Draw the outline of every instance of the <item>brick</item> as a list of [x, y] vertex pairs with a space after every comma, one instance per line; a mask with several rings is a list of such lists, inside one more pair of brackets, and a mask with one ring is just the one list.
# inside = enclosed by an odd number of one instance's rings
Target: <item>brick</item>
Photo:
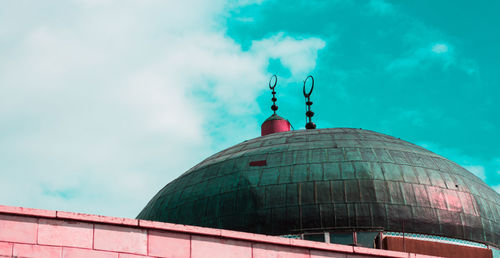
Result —
[[191, 242], [191, 257], [193, 258], [216, 257], [220, 258], [245, 257], [251, 258], [252, 256], [251, 242], [240, 241], [227, 239], [222, 239], [214, 237], [200, 236], [193, 235]]
[[0, 215], [0, 241], [12, 242], [29, 243], [36, 243], [37, 227], [38, 226], [37, 221], [39, 219], [33, 218], [20, 216]]
[[164, 232], [154, 230], [150, 230], [148, 233], [149, 242], [148, 240], [148, 248], [149, 252], [148, 255], [153, 256], [170, 257], [185, 258], [183, 257], [189, 258], [191, 246], [190, 235], [186, 233], [182, 233]]
[[62, 253], [62, 248], [60, 247], [44, 246], [24, 244], [14, 244], [13, 251], [13, 256], [15, 257], [19, 257], [42, 258], [60, 258]]
[[257, 234], [243, 232], [228, 230], [221, 230], [221, 236], [223, 237], [236, 239], [241, 240], [245, 240], [250, 241], [267, 243], [271, 244], [290, 245], [290, 239], [282, 237], [272, 236]]
[[368, 256], [359, 254], [347, 254], [347, 258], [368, 258], [372, 256]]
[[[147, 256], [139, 255], [129, 254], [119, 253], [119, 258], [154, 258], [151, 256]], [[176, 256], [171, 256], [174, 257]]]
[[408, 254], [409, 253], [386, 250], [370, 248], [360, 247], [355, 246], [353, 247], [354, 253], [366, 255], [375, 256], [395, 257], [404, 258], [408, 258]]
[[138, 220], [127, 218], [110, 217], [106, 216], [86, 214], [82, 213], [67, 212], [61, 211], [57, 211], [56, 217], [59, 218], [64, 219], [68, 219], [84, 221], [95, 222], [110, 224], [125, 225], [134, 226], [138, 226], [139, 224]]
[[332, 244], [328, 243], [311, 241], [296, 239], [290, 239], [290, 242], [292, 246], [308, 248], [313, 249], [325, 250], [332, 251], [349, 253], [353, 253], [353, 248], [352, 246], [336, 244]]
[[12, 254], [13, 244], [11, 243], [4, 242], [0, 242], [0, 257], [8, 257], [12, 256]]
[[93, 224], [73, 221], [69, 221], [49, 219], [40, 219], [38, 229], [38, 244], [64, 246], [73, 247], [92, 248], [93, 240]]
[[20, 207], [10, 206], [0, 205], [0, 213], [4, 213], [18, 215], [26, 215], [31, 216], [46, 217], [55, 218], [56, 216], [56, 211], [37, 209]]
[[295, 248], [287, 246], [274, 245], [270, 244], [254, 244], [252, 252], [253, 252], [253, 258], [278, 258], [282, 257], [293, 258], [309, 258], [309, 249], [299, 248]]
[[65, 258], [90, 258], [88, 257], [97, 258], [118, 258], [118, 253], [109, 252], [101, 251], [86, 249], [63, 247], [62, 253], [62, 257]]
[[94, 249], [129, 253], [147, 255], [147, 231], [144, 229], [140, 229], [120, 226], [106, 225], [96, 224], [94, 232]]
[[440, 256], [435, 256], [420, 254], [415, 254], [415, 257], [418, 258], [433, 258], [438, 257]]
[[194, 226], [177, 224], [160, 222], [144, 220], [139, 220], [139, 225], [140, 227], [165, 230], [195, 234], [214, 236], [220, 236], [221, 234], [221, 230], [219, 229], [209, 228]]
[[310, 257], [313, 258], [347, 258], [348, 256], [347, 254], [343, 253], [329, 251], [311, 250], [310, 251]]

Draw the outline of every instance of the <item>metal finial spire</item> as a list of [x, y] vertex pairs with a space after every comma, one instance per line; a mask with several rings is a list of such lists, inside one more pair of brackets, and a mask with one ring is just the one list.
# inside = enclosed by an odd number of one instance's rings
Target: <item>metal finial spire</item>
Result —
[[[269, 83], [269, 87], [272, 91], [272, 94], [273, 96], [271, 100], [272, 100], [273, 104], [271, 107], [274, 113], [272, 114], [276, 114], [276, 109], [277, 111], [278, 107], [275, 103], [277, 100], [277, 99], [275, 95], [276, 93], [274, 89], [275, 89], [277, 82], [277, 76], [275, 75], [273, 75], [270, 80]], [[274, 84], [272, 84], [273, 80], [274, 77]]]
[[[306, 129], [314, 129], [316, 128], [316, 124], [311, 121], [312, 116], [314, 116], [314, 112], [312, 111], [311, 110], [311, 105], [314, 103], [310, 101], [310, 96], [312, 93], [314, 86], [314, 78], [310, 75], [305, 79], [303, 87], [303, 93], [306, 100], [306, 125]], [[306, 82], [310, 77], [312, 82], [311, 87], [308, 93], [306, 93]]]

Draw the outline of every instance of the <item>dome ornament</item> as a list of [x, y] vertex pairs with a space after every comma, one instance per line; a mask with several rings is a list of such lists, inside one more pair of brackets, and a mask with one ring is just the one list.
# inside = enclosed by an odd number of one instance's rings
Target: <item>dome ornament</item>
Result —
[[272, 75], [269, 81], [269, 87], [272, 91], [272, 99], [271, 99], [273, 103], [271, 107], [273, 114], [268, 118], [264, 122], [261, 126], [261, 136], [264, 136], [270, 134], [290, 131], [291, 123], [290, 125], [289, 121], [277, 115], [276, 112], [278, 110], [278, 106], [276, 105], [276, 101], [277, 101], [275, 88], [277, 84], [277, 75]]
[[[303, 91], [304, 97], [309, 98], [312, 93], [312, 92], [314, 88], [314, 78], [310, 75], [309, 75], [304, 82], [303, 89]], [[309, 78], [311, 78], [312, 84], [311, 82], [311, 87], [308, 93], [306, 93], [306, 83]]]
[[[274, 90], [275, 86], [276, 88], [277, 80], [277, 76], [275, 75], [273, 75], [270, 80], [269, 83], [269, 88], [272, 90]], [[273, 81], [273, 77], [274, 79], [274, 83], [271, 87], [271, 85]]]
[[[269, 84], [269, 88], [272, 90], [272, 94], [273, 96], [271, 100], [272, 100], [273, 104], [271, 107], [274, 113], [272, 114], [276, 115], [276, 111], [278, 108], [278, 107], [275, 102], [277, 101], [277, 99], [275, 95], [276, 94], [275, 89], [277, 82], [277, 77], [278, 76], [274, 75], [270, 78]], [[272, 83], [274, 80], [274, 84]]]
[[[315, 112], [311, 111], [311, 106], [313, 103], [314, 102], [310, 101], [310, 95], [311, 95], [314, 88], [314, 80], [313, 76], [309, 75], [304, 81], [303, 89], [303, 93], [306, 101], [306, 120], [307, 122], [305, 127], [307, 128], [305, 129], [314, 129], [316, 128], [316, 124], [311, 121], [311, 119], [314, 115], [314, 113]], [[311, 79], [311, 87], [308, 93], [306, 93], [306, 82], [307, 82], [310, 77]]]

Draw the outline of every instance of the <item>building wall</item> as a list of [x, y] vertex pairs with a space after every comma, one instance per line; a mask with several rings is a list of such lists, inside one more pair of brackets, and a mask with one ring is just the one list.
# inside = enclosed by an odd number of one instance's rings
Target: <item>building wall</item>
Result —
[[429, 241], [424, 241], [416, 239], [408, 238], [403, 239], [402, 237], [385, 237], [383, 241], [384, 247], [385, 248], [390, 250], [399, 251], [418, 252], [422, 254], [458, 258], [468, 258], [472, 257], [477, 258], [492, 258], [492, 250], [490, 249], [467, 246], [463, 246], [444, 243]]
[[322, 243], [232, 231], [140, 220], [93, 215], [5, 206], [0, 206], [0, 257], [102, 257], [127, 258], [150, 257], [247, 257], [251, 258], [268, 257], [306, 257], [310, 258], [333, 257], [343, 258], [364, 257], [425, 257], [417, 254]]

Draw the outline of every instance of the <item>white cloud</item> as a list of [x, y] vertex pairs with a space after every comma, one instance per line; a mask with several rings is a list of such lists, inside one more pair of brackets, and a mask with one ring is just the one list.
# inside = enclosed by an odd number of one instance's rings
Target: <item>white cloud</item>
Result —
[[222, 147], [258, 135], [259, 127], [252, 115], [260, 111], [255, 99], [265, 87], [268, 77], [266, 69], [269, 58], [280, 58], [282, 62], [293, 74], [302, 77], [315, 67], [318, 50], [326, 45], [320, 38], [293, 38], [282, 33], [255, 40], [248, 52], [226, 35], [221, 18], [226, 16], [228, 5], [223, 1], [183, 1], [177, 2], [151, 1], [82, 1], [31, 4], [29, 7], [9, 1], [9, 13], [0, 15], [0, 34], [9, 41], [0, 47], [0, 162], [1, 175], [0, 204], [75, 211], [117, 216], [133, 217], [160, 188], [190, 167]]
[[[373, 14], [387, 16], [383, 18], [393, 19], [391, 22], [399, 24], [395, 27], [405, 26], [405, 34], [395, 38], [393, 42], [389, 42], [388, 45], [401, 44], [394, 49], [399, 49], [402, 45], [405, 50], [401, 52], [397, 51], [398, 55], [388, 58], [384, 69], [396, 77], [402, 77], [413, 74], [425, 72], [426, 70], [437, 69], [447, 70], [456, 69], [462, 70], [466, 74], [470, 76], [475, 76], [479, 75], [479, 71], [477, 63], [472, 59], [459, 55], [460, 51], [456, 51], [454, 43], [456, 43], [457, 39], [452, 40], [456, 42], [450, 42], [449, 37], [441, 31], [429, 26], [421, 21], [398, 10], [396, 6], [384, 0], [370, 0], [366, 6], [369, 13]], [[385, 32], [390, 33], [392, 29]]]
[[406, 70], [408, 72], [413, 72], [416, 70], [422, 70], [427, 69], [434, 64], [438, 64], [445, 69], [452, 65], [457, 65], [456, 57], [454, 53], [450, 44], [438, 43], [433, 43], [422, 46], [410, 51], [404, 55], [391, 61], [386, 68], [389, 71], [396, 71], [401, 72]]
[[415, 46], [400, 56], [389, 61], [385, 68], [388, 72], [393, 72], [394, 76], [402, 76], [413, 73], [428, 70], [437, 67], [441, 67], [442, 70], [449, 70], [451, 67], [462, 71], [469, 76], [473, 76], [478, 74], [479, 70], [476, 62], [470, 59], [457, 55], [455, 48], [452, 44], [440, 41], [432, 41], [428, 39], [416, 39], [416, 36], [411, 36], [408, 40], [417, 41], [424, 41], [422, 42], [412, 42], [409, 44]]
[[307, 76], [306, 73], [312, 70], [316, 65], [317, 54], [318, 50], [324, 48], [326, 43], [321, 38], [313, 38], [297, 39], [289, 36], [285, 36], [283, 32], [267, 39], [253, 42], [252, 51], [261, 56], [268, 56], [274, 58], [280, 58], [283, 65], [289, 67], [293, 77], [298, 76], [301, 78]]
[[439, 43], [432, 45], [432, 51], [435, 53], [439, 54], [448, 52], [448, 46], [445, 44]]

